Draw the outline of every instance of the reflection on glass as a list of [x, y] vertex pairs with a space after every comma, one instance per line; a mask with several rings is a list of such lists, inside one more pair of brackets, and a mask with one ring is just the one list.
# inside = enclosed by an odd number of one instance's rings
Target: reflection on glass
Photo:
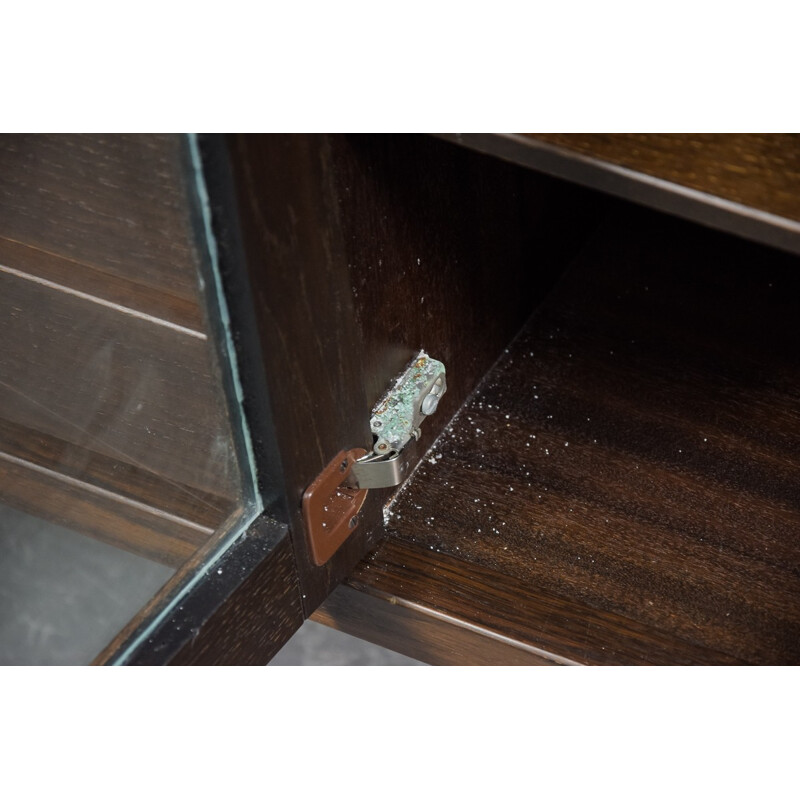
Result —
[[[164, 594], [174, 598], [198, 567], [214, 555], [217, 539], [236, 531], [254, 511], [253, 478], [245, 452], [238, 405], [230, 401], [232, 378], [220, 368], [225, 346], [214, 320], [216, 296], [204, 297], [201, 284], [213, 295], [215, 285], [197, 202], [187, 141], [176, 136], [0, 136], [0, 503], [0, 580], [0, 663], [87, 663], [176, 574]], [[157, 599], [129, 630], [148, 626], [164, 608]]]

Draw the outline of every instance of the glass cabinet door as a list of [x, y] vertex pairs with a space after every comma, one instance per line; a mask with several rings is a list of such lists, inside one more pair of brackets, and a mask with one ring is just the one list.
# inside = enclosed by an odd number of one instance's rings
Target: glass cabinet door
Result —
[[88, 664], [113, 641], [106, 658], [118, 662], [179, 598], [189, 585], [240, 534], [261, 510], [227, 328], [195, 139], [178, 136], [9, 136], [0, 138], [0, 664]]

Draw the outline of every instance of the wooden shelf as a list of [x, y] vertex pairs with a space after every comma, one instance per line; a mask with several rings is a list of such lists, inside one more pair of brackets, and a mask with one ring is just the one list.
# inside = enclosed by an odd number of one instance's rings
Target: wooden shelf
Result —
[[626, 206], [603, 224], [449, 426], [392, 505], [388, 538], [314, 616], [318, 620], [433, 663], [574, 663], [607, 664], [797, 663], [800, 655], [800, 370], [798, 366], [800, 274], [796, 258], [645, 210]]
[[800, 136], [792, 134], [651, 134], [525, 134], [533, 142], [543, 142], [638, 173], [752, 209], [800, 223]]
[[800, 134], [445, 134], [442, 138], [525, 167], [530, 168], [762, 243], [800, 254]]

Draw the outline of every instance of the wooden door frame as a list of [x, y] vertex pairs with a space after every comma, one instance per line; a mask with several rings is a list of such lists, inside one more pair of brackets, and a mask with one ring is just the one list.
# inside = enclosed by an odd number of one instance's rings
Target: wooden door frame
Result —
[[[172, 602], [161, 621], [143, 636], [166, 599], [159, 598], [137, 616], [95, 660], [101, 664], [266, 664], [305, 620], [294, 551], [289, 533], [282, 470], [245, 254], [228, 143], [224, 136], [214, 135], [197, 138], [205, 198], [190, 191], [198, 241], [213, 239], [207, 245], [214, 249], [229, 318], [230, 336], [234, 346], [242, 395], [241, 405], [249, 427], [259, 492], [265, 509], [214, 563], [204, 563], [210, 552], [193, 560], [190, 569], [202, 571], [189, 590], [182, 592], [179, 605]], [[207, 201], [212, 229], [209, 236], [203, 224], [203, 203]], [[187, 155], [186, 168], [189, 173], [197, 167]]]

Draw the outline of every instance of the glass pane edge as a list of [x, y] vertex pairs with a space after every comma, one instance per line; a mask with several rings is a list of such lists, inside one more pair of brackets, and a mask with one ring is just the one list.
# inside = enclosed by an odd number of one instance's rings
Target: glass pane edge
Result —
[[107, 663], [111, 665], [125, 665], [140, 647], [166, 619], [264, 511], [264, 504], [258, 486], [255, 455], [251, 436], [244, 410], [244, 391], [239, 377], [238, 362], [231, 333], [231, 320], [222, 282], [216, 236], [213, 231], [210, 200], [206, 184], [197, 133], [189, 133], [187, 137], [192, 182], [188, 189], [193, 192], [201, 216], [203, 257], [207, 264], [206, 274], [200, 276], [204, 283], [207, 275], [214, 284], [210, 292], [204, 285], [204, 293], [211, 312], [216, 315], [222, 335], [225, 358], [220, 360], [220, 369], [228, 372], [227, 378], [233, 390], [234, 398], [227, 392], [229, 402], [233, 401], [236, 407], [231, 417], [231, 423], [243, 453], [237, 454], [241, 470], [243, 504], [239, 517], [230, 520], [227, 530], [219, 534], [218, 545], [208, 559], [191, 574], [180, 587], [149, 620], [144, 620]]

